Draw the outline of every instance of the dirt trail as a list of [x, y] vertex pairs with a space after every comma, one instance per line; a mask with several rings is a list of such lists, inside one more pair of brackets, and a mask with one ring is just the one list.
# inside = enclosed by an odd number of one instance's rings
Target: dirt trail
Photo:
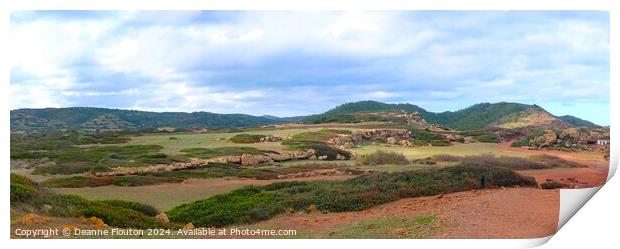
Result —
[[[510, 143], [503, 143], [498, 146], [502, 150], [522, 153], [529, 155], [544, 155], [555, 156], [565, 160], [579, 163], [587, 166], [587, 168], [560, 168], [545, 170], [527, 170], [519, 172], [525, 175], [535, 177], [538, 183], [542, 183], [549, 179], [571, 185], [577, 188], [584, 188], [603, 185], [607, 178], [609, 167], [609, 161], [604, 160], [602, 152], [599, 159], [591, 157], [598, 156], [599, 153], [594, 152], [568, 152], [553, 150], [532, 150], [521, 148], [510, 147]], [[589, 155], [584, 157], [584, 153]]]
[[[274, 219], [243, 227], [247, 228], [268, 227], [278, 229], [297, 229], [299, 233], [308, 234], [315, 238], [330, 238], [330, 232], [340, 227], [353, 225], [361, 222], [390, 217], [415, 217], [423, 215], [433, 215], [437, 216], [442, 227], [439, 231], [429, 237], [432, 238], [535, 238], [548, 236], [555, 233], [557, 225], [559, 210], [559, 190], [545, 190], [533, 188], [505, 188], [462, 192], [447, 194], [441, 197], [435, 196], [404, 199], [372, 208], [368, 210], [356, 212], [321, 214], [287, 214], [278, 216]], [[399, 238], [395, 232], [394, 238]]]

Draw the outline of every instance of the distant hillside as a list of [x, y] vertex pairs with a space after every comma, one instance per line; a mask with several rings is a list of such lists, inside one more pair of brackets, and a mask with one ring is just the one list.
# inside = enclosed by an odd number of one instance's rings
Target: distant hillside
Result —
[[138, 130], [162, 128], [191, 129], [216, 128], [235, 128], [298, 122], [310, 124], [326, 123], [387, 122], [411, 122], [411, 117], [405, 115], [402, 111], [409, 113], [417, 112], [421, 115], [415, 117], [425, 119], [416, 121], [422, 125], [437, 124], [457, 130], [471, 130], [496, 127], [503, 128], [512, 128], [538, 126], [564, 127], [573, 126], [597, 126], [593, 123], [571, 116], [556, 117], [537, 105], [528, 105], [516, 103], [483, 103], [474, 105], [458, 111], [450, 111], [438, 113], [430, 112], [416, 105], [410, 104], [390, 104], [373, 101], [361, 101], [340, 105], [322, 114], [282, 118], [268, 115], [256, 116], [241, 114], [221, 114], [205, 112], [151, 112], [128, 110], [84, 107], [32, 109], [18, 109], [10, 112], [11, 132], [46, 132], [67, 129], [74, 129], [88, 131], [107, 131]]
[[11, 132], [30, 132], [34, 131], [43, 132], [55, 131], [62, 129], [75, 129], [91, 131], [126, 130], [152, 129], [156, 128], [167, 127], [187, 129], [247, 127], [274, 124], [285, 122], [276, 118], [259, 117], [242, 114], [220, 114], [205, 112], [194, 112], [190, 113], [178, 112], [154, 112], [84, 107], [65, 108], [25, 109], [12, 110], [10, 113]]
[[327, 114], [339, 114], [344, 113], [365, 112], [388, 111], [395, 111], [402, 110], [408, 112], [412, 112], [427, 113], [427, 111], [420, 107], [408, 103], [402, 104], [390, 104], [374, 101], [361, 101], [355, 102], [347, 103], [340, 105], [324, 113]]
[[573, 125], [574, 126], [582, 126], [593, 127], [597, 127], [599, 126], [589, 121], [578, 118], [574, 116], [569, 115], [565, 115], [563, 116], [559, 116], [558, 118], [569, 124]]
[[438, 113], [430, 112], [418, 106], [410, 104], [390, 104], [373, 101], [361, 101], [357, 102], [347, 103], [336, 107], [322, 114], [307, 117], [301, 122], [310, 123], [339, 122], [359, 122], [368, 120], [360, 120], [361, 114], [374, 112], [402, 110], [408, 112], [418, 112], [423, 119], [429, 123], [438, 124], [451, 128], [459, 130], [472, 130], [492, 127], [511, 128], [530, 126], [544, 126], [565, 127], [570, 125], [566, 122], [552, 115], [542, 108], [536, 105], [528, 105], [516, 103], [485, 103], [477, 104], [461, 110], [453, 112], [450, 111]]

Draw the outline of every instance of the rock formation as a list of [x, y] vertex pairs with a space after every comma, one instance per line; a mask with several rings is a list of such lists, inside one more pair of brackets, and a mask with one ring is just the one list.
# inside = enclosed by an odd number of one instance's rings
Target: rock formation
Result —
[[[340, 146], [344, 148], [350, 148], [361, 143], [371, 141], [384, 141], [389, 144], [394, 145], [410, 146], [411, 144], [412, 132], [404, 129], [369, 129], [371, 130], [355, 131], [350, 134], [340, 134], [328, 140], [328, 143], [333, 145]], [[409, 141], [407, 142], [401, 142], [402, 141]]]

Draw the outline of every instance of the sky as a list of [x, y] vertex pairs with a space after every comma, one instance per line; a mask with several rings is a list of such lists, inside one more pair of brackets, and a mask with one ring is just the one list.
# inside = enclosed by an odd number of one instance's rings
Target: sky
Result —
[[22, 11], [11, 13], [10, 35], [11, 67], [11, 109], [83, 106], [159, 111], [202, 111], [259, 115], [292, 116], [321, 113], [337, 105], [352, 101], [373, 100], [389, 103], [412, 103], [431, 111], [455, 111], [480, 102], [515, 102], [539, 105], [556, 115], [573, 115], [603, 125], [609, 125], [610, 74], [609, 12], [594, 11], [372, 11], [368, 12], [330, 11], [311, 12], [221, 11]]

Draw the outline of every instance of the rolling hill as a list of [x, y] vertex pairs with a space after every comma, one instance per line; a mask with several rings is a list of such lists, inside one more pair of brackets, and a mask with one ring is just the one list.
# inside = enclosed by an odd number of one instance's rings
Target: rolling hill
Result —
[[589, 121], [585, 120], [569, 115], [565, 115], [563, 116], [559, 116], [560, 119], [574, 126], [580, 126], [595, 127], [599, 127], [599, 125], [597, 125]]
[[11, 132], [48, 132], [68, 129], [88, 131], [112, 131], [139, 130], [163, 128], [187, 129], [256, 127], [257, 126], [299, 122], [308, 124], [331, 123], [353, 123], [373, 121], [384, 122], [403, 122], [403, 112], [411, 113], [416, 111], [423, 120], [431, 124], [437, 124], [457, 130], [472, 130], [488, 128], [512, 128], [538, 126], [549, 126], [562, 128], [572, 126], [597, 126], [593, 123], [571, 116], [556, 117], [539, 106], [514, 103], [483, 103], [474, 105], [458, 111], [449, 111], [437, 113], [428, 111], [416, 105], [406, 103], [402, 104], [391, 104], [374, 101], [360, 101], [340, 105], [322, 114], [282, 118], [268, 115], [256, 116], [241, 114], [221, 114], [206, 112], [153, 112], [130, 110], [84, 107], [29, 109], [19, 109], [10, 111]]
[[274, 124], [283, 122], [278, 119], [240, 114], [221, 114], [205, 112], [194, 112], [190, 113], [178, 112], [153, 112], [99, 108], [85, 107], [73, 107], [67, 108], [23, 109], [12, 110], [10, 114], [11, 132], [46, 132], [64, 129], [73, 129], [91, 131], [107, 131], [152, 129], [166, 127], [185, 129], [246, 127]]
[[458, 111], [449, 111], [437, 113], [430, 112], [416, 105], [408, 104], [390, 104], [373, 101], [358, 101], [344, 104], [336, 107], [322, 114], [309, 116], [303, 119], [302, 122], [307, 123], [342, 122], [353, 122], [368, 121], [360, 119], [370, 113], [401, 110], [407, 112], [418, 112], [423, 119], [429, 123], [438, 124], [454, 129], [461, 130], [471, 130], [489, 128], [513, 128], [533, 126], [548, 126], [559, 127], [578, 126], [591, 124], [590, 122], [576, 118], [573, 119], [556, 117], [539, 106], [505, 102], [495, 103], [482, 103], [474, 105]]

